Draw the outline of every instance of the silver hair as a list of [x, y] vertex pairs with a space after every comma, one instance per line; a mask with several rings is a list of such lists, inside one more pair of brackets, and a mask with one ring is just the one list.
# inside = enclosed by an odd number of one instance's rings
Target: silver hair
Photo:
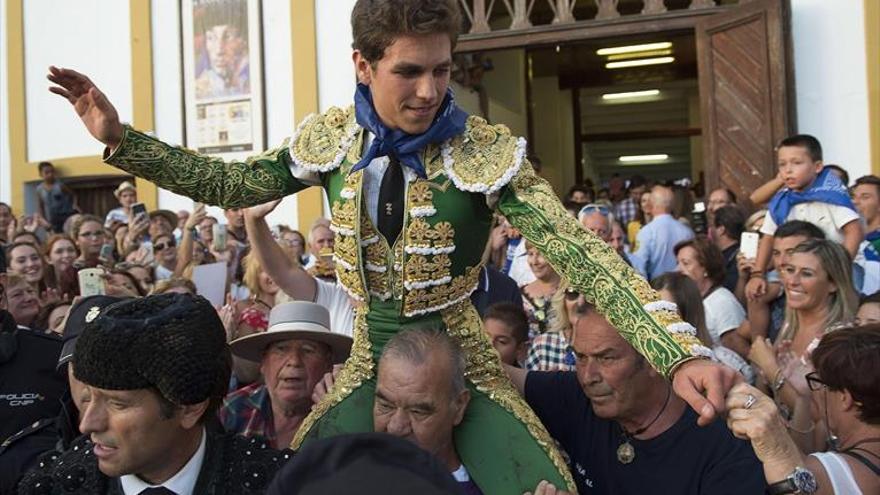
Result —
[[308, 240], [308, 244], [311, 245], [314, 239], [314, 231], [318, 229], [323, 227], [328, 229], [332, 231], [331, 227], [331, 223], [329, 219], [322, 217], [320, 217], [314, 221], [309, 230]]
[[452, 398], [458, 397], [466, 388], [464, 375], [466, 364], [464, 353], [457, 341], [444, 330], [428, 328], [416, 328], [400, 332], [387, 342], [380, 357], [380, 361], [388, 357], [402, 359], [414, 364], [421, 365], [428, 360], [432, 352], [441, 351], [448, 357], [451, 370]]

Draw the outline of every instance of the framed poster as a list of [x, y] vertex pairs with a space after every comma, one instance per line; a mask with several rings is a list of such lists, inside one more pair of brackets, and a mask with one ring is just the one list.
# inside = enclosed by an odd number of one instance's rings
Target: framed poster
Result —
[[226, 160], [240, 159], [261, 151], [265, 148], [261, 39], [261, 17], [259, 0], [182, 0], [182, 37], [186, 146], [199, 152], [218, 156]]

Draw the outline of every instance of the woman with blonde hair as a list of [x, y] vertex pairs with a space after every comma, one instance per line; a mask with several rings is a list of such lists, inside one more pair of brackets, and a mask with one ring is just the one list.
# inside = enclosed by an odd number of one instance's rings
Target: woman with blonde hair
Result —
[[794, 407], [797, 397], [796, 391], [791, 387], [780, 362], [806, 357], [825, 332], [853, 320], [858, 307], [858, 297], [855, 291], [852, 278], [852, 263], [848, 254], [842, 246], [831, 241], [822, 239], [811, 239], [800, 244], [793, 249], [782, 267], [782, 278], [786, 299], [785, 321], [774, 346], [768, 339], [754, 339], [749, 357], [769, 382], [778, 399], [789, 410]]
[[584, 312], [585, 299], [583, 295], [572, 289], [566, 281], [562, 280], [558, 289], [551, 299], [551, 304], [555, 317], [547, 332], [535, 337], [529, 346], [525, 367], [530, 371], [571, 371], [575, 369], [575, 362], [573, 353], [570, 347], [572, 331], [578, 319]]

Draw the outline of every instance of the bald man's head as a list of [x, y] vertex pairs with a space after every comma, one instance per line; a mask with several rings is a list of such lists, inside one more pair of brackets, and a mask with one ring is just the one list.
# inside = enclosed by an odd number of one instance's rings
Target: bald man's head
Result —
[[674, 196], [672, 189], [661, 185], [657, 185], [651, 190], [652, 211], [653, 215], [666, 214], [671, 213]]

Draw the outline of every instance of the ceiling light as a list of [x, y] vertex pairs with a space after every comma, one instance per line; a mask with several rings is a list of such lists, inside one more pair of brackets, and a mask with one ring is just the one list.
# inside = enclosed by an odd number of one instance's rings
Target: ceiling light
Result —
[[660, 93], [659, 89], [649, 89], [651, 90], [634, 91], [630, 92], [612, 93], [603, 94], [602, 97], [603, 100], [616, 100], [638, 98], [643, 97], [656, 96]]
[[653, 43], [605, 48], [597, 50], [596, 54], [602, 56], [626, 53], [642, 52], [652, 50], [667, 49], [672, 47], [672, 42], [657, 42]]
[[608, 69], [613, 69], [652, 65], [667, 64], [675, 61], [675, 57], [664, 57], [641, 59], [623, 61], [609, 62], [604, 66]]
[[673, 54], [671, 49], [663, 49], [661, 50], [655, 50], [642, 52], [628, 53], [612, 55], [607, 56], [607, 61], [626, 60], [637, 58], [642, 58], [666, 56]]
[[648, 155], [635, 155], [619, 156], [619, 162], [623, 163], [632, 164], [653, 163], [662, 162], [668, 160], [669, 156], [668, 154], [652, 154]]

